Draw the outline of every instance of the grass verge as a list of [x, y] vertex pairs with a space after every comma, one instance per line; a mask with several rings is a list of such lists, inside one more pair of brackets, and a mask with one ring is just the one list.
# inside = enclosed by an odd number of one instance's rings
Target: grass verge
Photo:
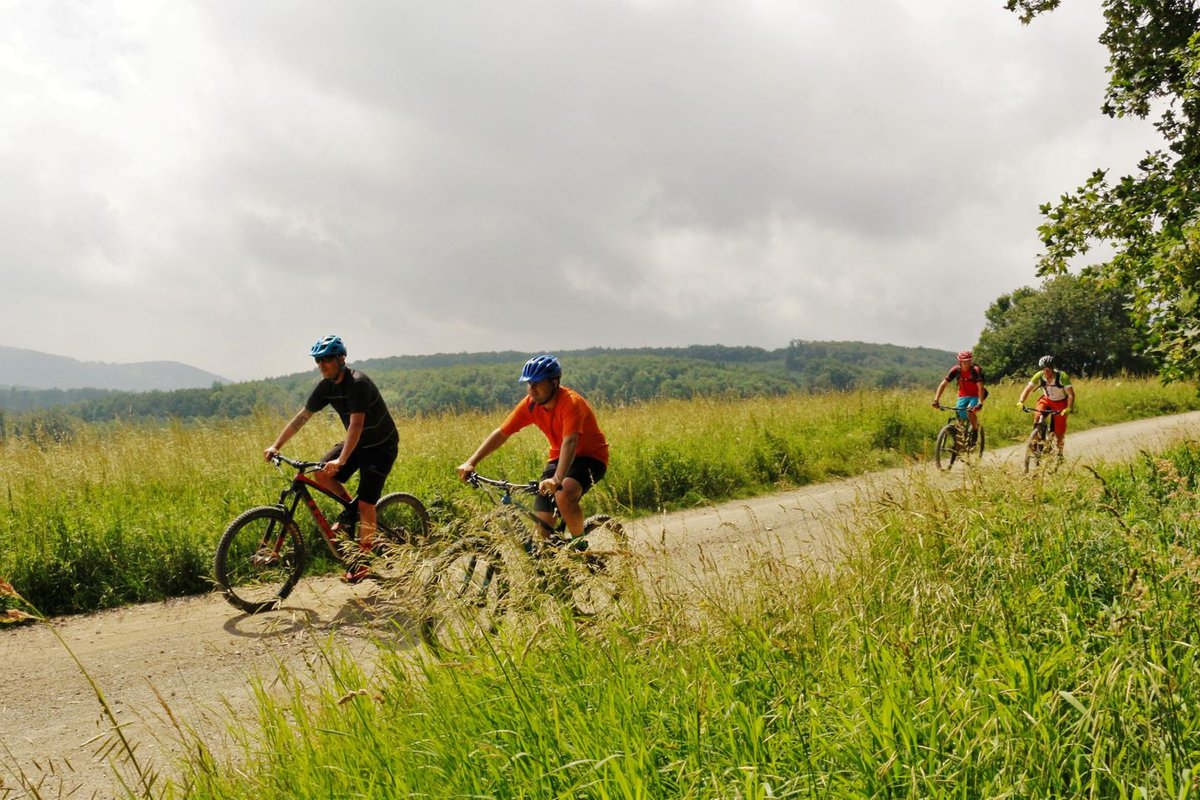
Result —
[[[223, 530], [243, 509], [274, 502], [281, 487], [280, 475], [262, 462], [261, 451], [286, 420], [266, 415], [233, 423], [151, 426], [124, 423], [88, 426], [64, 441], [9, 438], [0, 443], [0, 526], [5, 538], [0, 553], [0, 575], [49, 616], [205, 592], [211, 587], [211, 556]], [[769, 492], [927, 458], [945, 416], [928, 408], [932, 390], [848, 393], [731, 400], [701, 399], [599, 409], [600, 418], [612, 445], [612, 469], [587, 499], [588, 510], [630, 517]], [[441, 526], [479, 514], [479, 499], [457, 481], [453, 470], [498, 423], [500, 415], [470, 414], [400, 419], [401, 456], [388, 482], [388, 491], [407, 490], [423, 500]], [[1143, 380], [1077, 382], [1080, 412], [1071, 418], [1071, 430], [1200, 407], [1194, 386]], [[540, 475], [546, 447], [540, 433], [530, 428], [483, 464], [487, 471], [516, 481]], [[984, 417], [992, 447], [1021, 439], [1030, 420], [1012, 407], [1021, 386], [995, 386]], [[289, 445], [291, 455], [315, 459], [344, 434], [329, 413], [309, 424]], [[10, 606], [0, 597], [0, 614]]]
[[260, 700], [260, 730], [242, 732], [245, 750], [234, 765], [202, 759], [186, 763], [178, 794], [196, 798], [397, 797], [653, 798], [767, 797], [1195, 797], [1200, 748], [1198, 642], [1200, 636], [1200, 450], [1194, 444], [1122, 465], [1016, 482], [999, 469], [983, 469], [951, 491], [917, 481], [878, 500], [848, 537], [843, 567], [831, 575], [766, 555], [737, 576], [705, 584], [701, 595], [645, 598], [608, 624], [579, 624], [566, 616], [533, 632], [508, 629], [452, 664], [385, 658], [383, 672], [370, 676], [345, 656], [334, 683]]

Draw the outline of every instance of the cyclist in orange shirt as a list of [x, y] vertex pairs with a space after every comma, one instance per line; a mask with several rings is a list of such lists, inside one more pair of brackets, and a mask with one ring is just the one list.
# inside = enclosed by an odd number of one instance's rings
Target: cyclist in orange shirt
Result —
[[484, 439], [472, 456], [456, 469], [461, 479], [466, 480], [482, 460], [498, 449], [515, 433], [531, 424], [542, 430], [550, 444], [547, 464], [539, 482], [539, 495], [535, 501], [535, 512], [551, 528], [555, 523], [549, 498], [553, 496], [560, 513], [573, 537], [582, 535], [584, 518], [580, 505], [581, 497], [606, 474], [609, 452], [608, 443], [598, 425], [593, 410], [581, 394], [561, 384], [562, 369], [558, 359], [551, 355], [537, 355], [524, 365], [519, 381], [527, 384], [527, 397], [520, 401], [502, 424]]

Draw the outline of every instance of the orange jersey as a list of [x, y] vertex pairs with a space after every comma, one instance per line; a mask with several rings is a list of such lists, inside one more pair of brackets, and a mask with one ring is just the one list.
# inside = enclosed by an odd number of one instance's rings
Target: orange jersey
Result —
[[565, 386], [560, 386], [550, 409], [526, 399], [520, 401], [499, 429], [506, 436], [510, 436], [532, 423], [544, 433], [551, 445], [548, 458], [551, 462], [559, 458], [563, 439], [574, 432], [578, 437], [575, 455], [594, 458], [607, 465], [609, 449], [607, 442], [597, 423], [594, 412], [583, 396]]

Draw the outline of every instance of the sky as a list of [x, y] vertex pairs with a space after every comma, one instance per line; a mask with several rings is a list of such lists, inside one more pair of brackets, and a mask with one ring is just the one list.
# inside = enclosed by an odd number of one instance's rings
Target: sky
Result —
[[307, 348], [324, 333], [339, 333], [355, 359], [426, 353], [722, 344], [782, 348], [792, 339], [865, 341], [956, 350], [976, 343], [989, 303], [1021, 286], [1036, 286], [1038, 206], [1078, 186], [1095, 167], [1126, 175], [1157, 139], [1149, 123], [1101, 115], [1105, 77], [1099, 1], [1070, 2], [1026, 27], [997, 0], [466, 0], [462, 2], [267, 0], [0, 0], [0, 344], [101, 362], [180, 361], [237, 381], [294, 373], [312, 367]]

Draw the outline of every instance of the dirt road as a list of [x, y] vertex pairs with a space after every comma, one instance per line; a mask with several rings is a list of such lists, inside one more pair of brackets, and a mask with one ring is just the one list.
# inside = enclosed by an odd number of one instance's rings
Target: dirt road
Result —
[[[56, 620], [53, 624], [0, 631], [0, 673], [6, 680], [0, 703], [0, 799], [26, 796], [12, 770], [22, 770], [26, 779], [41, 784], [41, 796], [83, 798], [114, 795], [112, 730], [87, 679], [54, 633], [62, 637], [107, 698], [126, 735], [136, 743], [139, 764], [167, 771], [179, 748], [178, 729], [196, 730], [218, 740], [232, 715], [252, 715], [254, 677], [269, 685], [283, 666], [294, 672], [320, 674], [320, 647], [336, 635], [337, 641], [368, 658], [381, 638], [394, 648], [419, 646], [370, 586], [350, 587], [334, 579], [304, 580], [283, 609], [251, 618], [238, 613], [218, 596], [210, 595]], [[641, 520], [630, 527], [635, 542], [647, 555], [648, 569], [656, 580], [694, 582], [743, 562], [749, 551], [767, 547], [784, 557], [806, 559], [818, 564], [835, 562], [841, 524], [852, 520], [854, 509], [893, 484], [929, 467], [897, 469], [755, 499]], [[1068, 439], [1069, 462], [1115, 461], [1183, 439], [1200, 440], [1200, 411], [1071, 434]], [[1014, 447], [987, 454], [984, 462], [1020, 468], [1020, 453]], [[962, 479], [956, 473], [938, 479], [950, 484]]]

